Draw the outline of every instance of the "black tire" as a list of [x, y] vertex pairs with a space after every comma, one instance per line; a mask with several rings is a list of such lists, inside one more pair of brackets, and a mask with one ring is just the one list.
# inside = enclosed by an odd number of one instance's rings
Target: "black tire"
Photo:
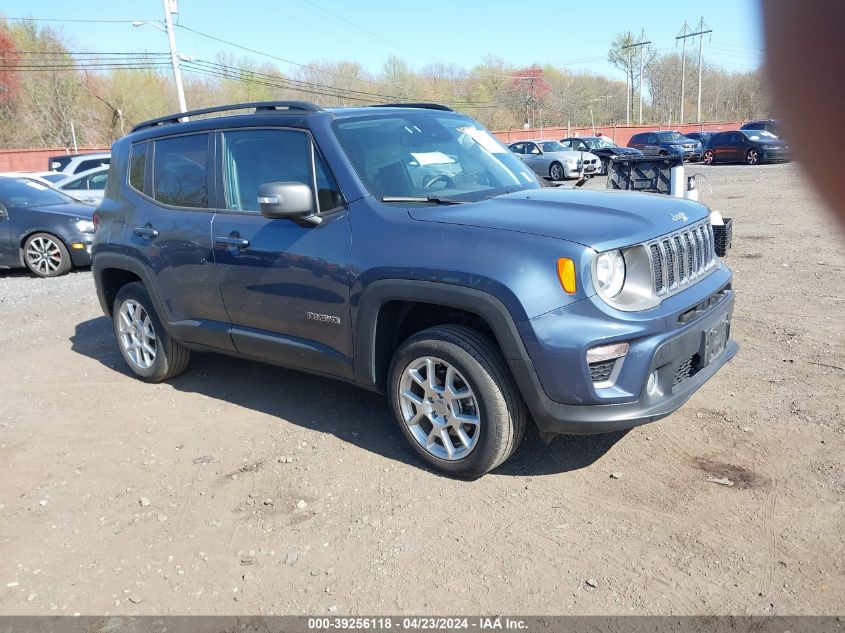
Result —
[[[401, 344], [394, 356], [389, 372], [388, 395], [395, 420], [412, 449], [422, 460], [440, 472], [461, 478], [475, 479], [496, 468], [513, 454], [524, 436], [527, 417], [525, 405], [502, 355], [491, 341], [475, 330], [464, 326], [443, 325], [429, 328], [414, 335]], [[452, 461], [435, 456], [418, 443], [405, 423], [400, 402], [400, 388], [403, 375], [412, 362], [424, 357], [435, 357], [449, 363], [461, 376], [475, 395], [478, 405], [479, 435], [473, 448], [465, 457]]]
[[[182, 373], [186, 368], [190, 359], [190, 350], [168, 336], [156, 312], [153, 304], [143, 284], [139, 282], [133, 282], [122, 286], [116, 295], [112, 313], [114, 330], [120, 352], [130, 370], [138, 377], [147, 382], [160, 382], [174, 377]], [[121, 307], [129, 300], [139, 305], [149, 317], [155, 337], [155, 357], [150, 367], [141, 367], [130, 357], [122, 342], [120, 327], [121, 321]]]
[[[565, 172], [563, 167], [561, 163], [555, 161], [550, 165], [549, 170], [549, 176], [552, 181], [560, 181], [565, 179]], [[557, 174], [560, 177], [556, 177]]]
[[608, 171], [609, 159], [601, 159], [601, 166], [600, 170], [599, 175], [607, 175]]
[[759, 152], [756, 148], [752, 148], [747, 151], [746, 156], [746, 164], [751, 165], [758, 165], [760, 162], [759, 156]]
[[[64, 275], [72, 269], [72, 263], [69, 252], [63, 241], [50, 233], [36, 233], [29, 236], [26, 240], [23, 247], [23, 257], [26, 268], [35, 275], [46, 278]], [[36, 257], [36, 253], [43, 253], [41, 257]]]
[[705, 165], [710, 165], [714, 164], [715, 160], [715, 156], [712, 150], [706, 150], [703, 155], [702, 160]]

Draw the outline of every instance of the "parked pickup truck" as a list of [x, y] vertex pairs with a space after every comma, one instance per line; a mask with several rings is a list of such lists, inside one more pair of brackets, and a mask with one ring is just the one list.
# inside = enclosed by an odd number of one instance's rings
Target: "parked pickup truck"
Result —
[[327, 110], [306, 102], [268, 102], [204, 109], [145, 122], [114, 144], [105, 197], [97, 212], [92, 264], [101, 307], [113, 320], [118, 346], [131, 372], [150, 383], [170, 379], [186, 369], [191, 350], [215, 351], [341, 379], [387, 395], [396, 423], [414, 451], [432, 467], [458, 477], [475, 478], [497, 467], [516, 451], [530, 416], [543, 437], [616, 431], [663, 418], [676, 410], [738, 351], [730, 336], [734, 300], [731, 271], [716, 257], [707, 208], [696, 202], [657, 195], [542, 187], [530, 169], [474, 120], [440, 105], [414, 104]]

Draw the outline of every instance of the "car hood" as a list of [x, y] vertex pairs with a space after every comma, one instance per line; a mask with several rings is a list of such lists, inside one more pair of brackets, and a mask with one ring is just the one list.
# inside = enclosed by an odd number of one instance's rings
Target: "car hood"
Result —
[[663, 195], [622, 191], [586, 191], [579, 189], [545, 188], [507, 194], [481, 202], [439, 207], [426, 206], [409, 209], [410, 216], [416, 220], [513, 231], [566, 240], [591, 247], [598, 251], [627, 246], [653, 239], [708, 217], [709, 209], [699, 203]]
[[621, 155], [639, 155], [643, 152], [637, 149], [628, 147], [618, 147], [614, 148], [602, 148], [609, 151], [614, 154]]
[[95, 206], [79, 203], [66, 203], [66, 204], [35, 206], [27, 207], [28, 211], [33, 211], [59, 215], [64, 215], [70, 217], [77, 217], [91, 219], [96, 208]]

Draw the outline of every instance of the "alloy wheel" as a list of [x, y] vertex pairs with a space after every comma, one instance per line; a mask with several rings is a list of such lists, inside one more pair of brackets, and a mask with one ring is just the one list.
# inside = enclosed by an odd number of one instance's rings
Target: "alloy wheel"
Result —
[[139, 369], [147, 369], [152, 366], [155, 361], [157, 348], [155, 332], [149, 315], [141, 304], [131, 299], [127, 299], [120, 307], [118, 315], [119, 321], [119, 342], [128, 359]]
[[61, 267], [62, 261], [62, 254], [58, 244], [48, 237], [40, 236], [33, 239], [28, 243], [25, 255], [28, 263], [32, 269], [44, 275], [49, 275], [56, 272]]
[[469, 384], [457, 369], [445, 361], [435, 357], [422, 357], [414, 360], [403, 371], [399, 386], [399, 404], [403, 420], [409, 432], [416, 442], [430, 454], [443, 460], [454, 461], [465, 458], [476, 446], [480, 437], [481, 423], [478, 401]]
[[753, 149], [748, 151], [747, 156], [747, 164], [752, 165], [756, 165], [758, 161], [758, 151]]
[[550, 166], [550, 176], [553, 181], [558, 181], [563, 179], [563, 169], [561, 165], [556, 163]]
[[709, 165], [713, 164], [713, 159], [714, 157], [712, 151], [707, 150], [704, 154], [703, 159], [704, 164]]

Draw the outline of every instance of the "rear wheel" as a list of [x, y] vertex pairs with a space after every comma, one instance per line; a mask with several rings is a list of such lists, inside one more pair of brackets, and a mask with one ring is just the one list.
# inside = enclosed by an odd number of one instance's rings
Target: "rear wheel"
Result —
[[712, 165], [714, 161], [714, 154], [712, 150], [707, 150], [704, 152], [703, 159], [703, 163], [707, 165]]
[[149, 382], [159, 382], [173, 377], [183, 372], [187, 366], [190, 356], [190, 351], [167, 335], [157, 315], [145, 287], [139, 281], [124, 285], [117, 293], [113, 309], [113, 324], [120, 351], [131, 371], [140, 378]]
[[757, 149], [752, 148], [747, 151], [746, 156], [746, 163], [749, 165], [757, 165], [759, 162], [759, 153]]
[[443, 473], [465, 478], [477, 478], [500, 465], [513, 453], [523, 437], [526, 423], [525, 406], [502, 355], [489, 340], [475, 330], [466, 327], [449, 325], [429, 328], [413, 336], [403, 343], [394, 355], [389, 376], [389, 396], [393, 412], [401, 431], [417, 455], [427, 463]]
[[549, 171], [549, 175], [552, 181], [559, 181], [564, 179], [564, 172], [563, 168], [561, 164], [557, 162], [553, 162], [550, 166]]
[[42, 277], [56, 277], [67, 273], [71, 269], [72, 264], [68, 250], [60, 239], [48, 233], [36, 233], [27, 238], [24, 247], [24, 261], [27, 268], [36, 275]]

